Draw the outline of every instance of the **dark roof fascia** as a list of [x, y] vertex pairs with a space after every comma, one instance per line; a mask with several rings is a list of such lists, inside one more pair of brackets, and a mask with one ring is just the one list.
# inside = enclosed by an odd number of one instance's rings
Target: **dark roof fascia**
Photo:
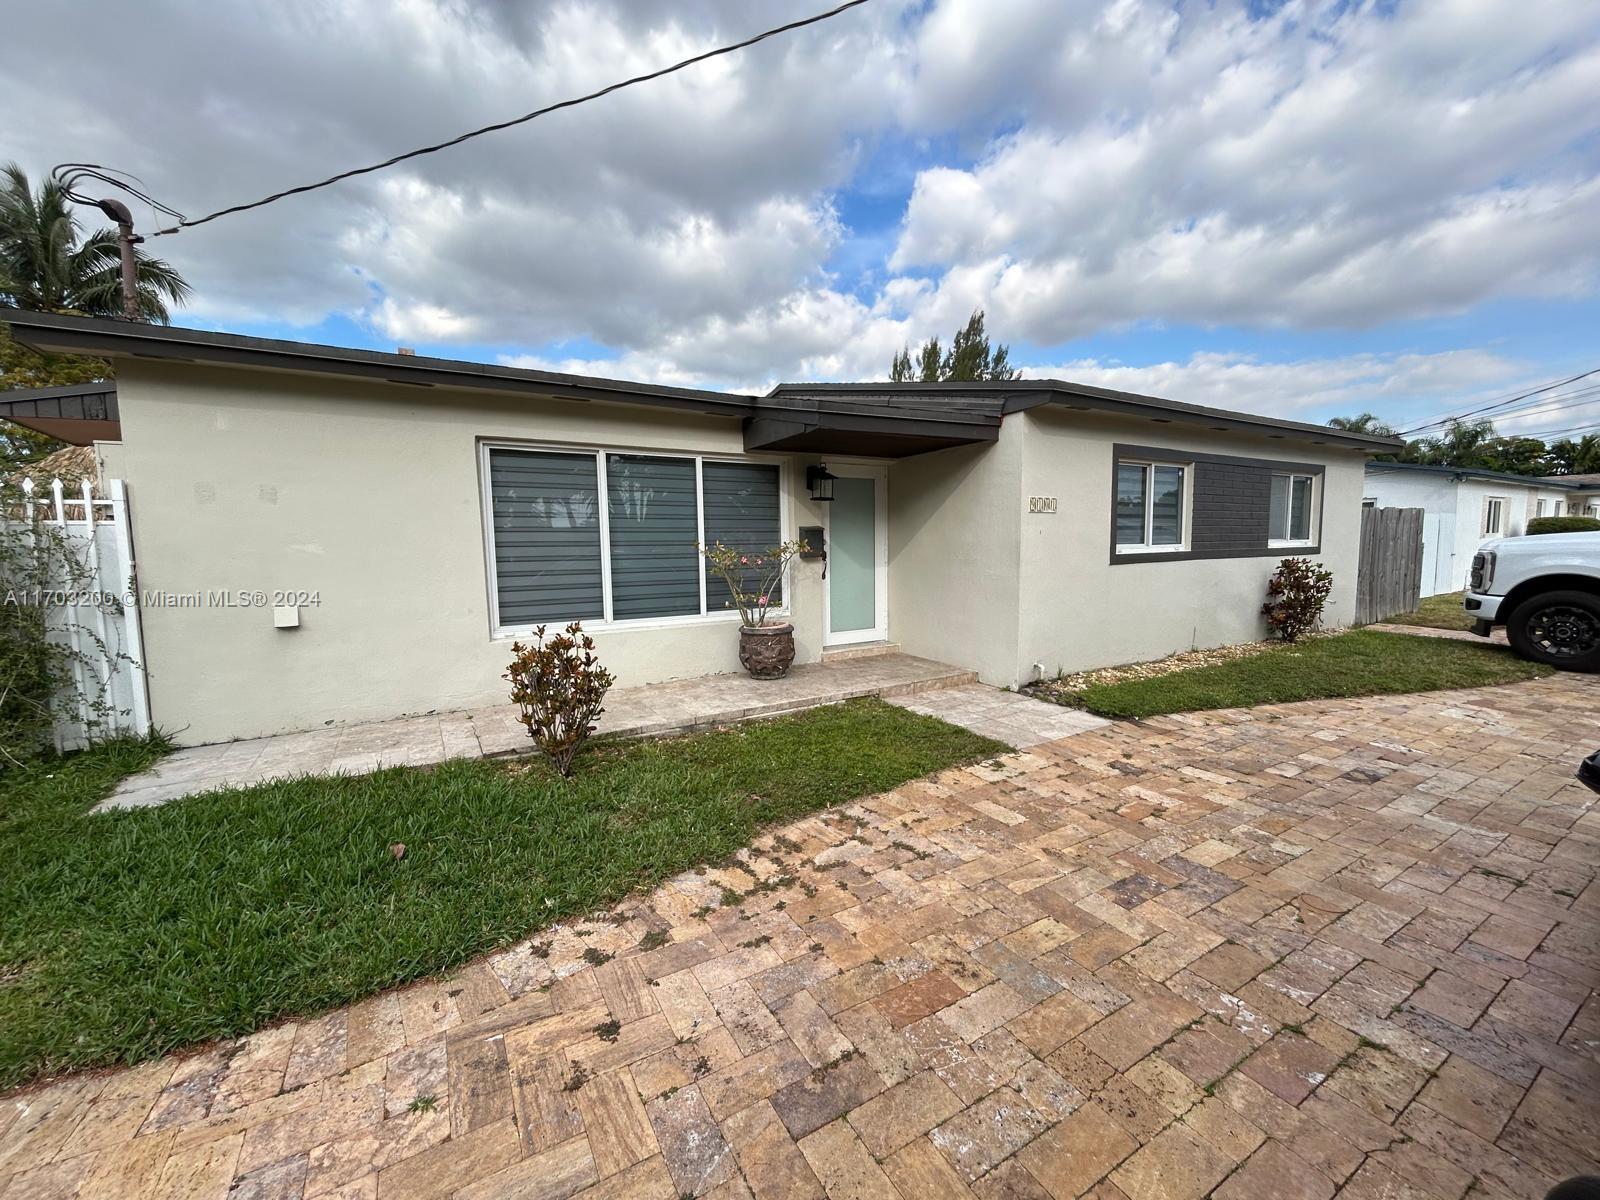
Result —
[[1293, 436], [1378, 453], [1393, 452], [1404, 446], [1403, 440], [1358, 434], [1325, 426], [1183, 403], [1166, 399], [1056, 380], [1024, 379], [1019, 380], [949, 383], [783, 384], [769, 395], [855, 396], [876, 398], [901, 397], [906, 404], [926, 404], [929, 399], [962, 400], [998, 406], [1003, 415], [1019, 412], [1048, 404], [1151, 419], [1208, 424], [1218, 429], [1267, 432], [1267, 436]]
[[36, 348], [315, 373], [377, 379], [414, 386], [438, 386], [544, 394], [566, 399], [650, 404], [742, 418], [755, 412], [760, 402], [755, 396], [662, 386], [478, 363], [113, 320], [0, 309], [0, 319], [10, 325], [17, 340]]
[[0, 390], [0, 405], [24, 401], [33, 401], [70, 398], [92, 395], [115, 396], [116, 386], [114, 379], [94, 382], [39, 388], [24, 388]]
[[1552, 488], [1581, 489], [1583, 485], [1577, 483], [1560, 481], [1561, 476], [1556, 478], [1527, 476], [1482, 469], [1427, 464], [1376, 461], [1366, 464], [1367, 474], [1397, 473], [1414, 473], [1447, 476], [1456, 480], [1475, 479], [1541, 488]]
[[1054, 381], [1048, 389], [1006, 402], [1006, 412], [1022, 411], [1048, 404], [1071, 409], [1081, 409], [1120, 415], [1207, 425], [1218, 430], [1264, 433], [1268, 437], [1307, 440], [1383, 454], [1404, 448], [1402, 439], [1359, 434], [1322, 425], [1190, 404], [1138, 394]]

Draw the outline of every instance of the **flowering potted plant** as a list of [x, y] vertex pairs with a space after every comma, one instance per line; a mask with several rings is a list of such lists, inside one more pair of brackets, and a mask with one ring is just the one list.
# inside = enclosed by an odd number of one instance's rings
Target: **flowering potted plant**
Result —
[[794, 658], [793, 625], [788, 623], [767, 624], [769, 612], [778, 597], [778, 588], [788, 564], [805, 549], [805, 542], [795, 540], [761, 551], [743, 552], [718, 542], [699, 548], [712, 573], [724, 581], [730, 595], [724, 607], [737, 608], [741, 618], [739, 660], [754, 678], [775, 680], [786, 674]]

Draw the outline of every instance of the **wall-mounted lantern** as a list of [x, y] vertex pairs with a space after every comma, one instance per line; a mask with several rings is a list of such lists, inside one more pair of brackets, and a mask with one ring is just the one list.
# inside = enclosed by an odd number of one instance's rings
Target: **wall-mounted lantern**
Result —
[[806, 483], [811, 500], [818, 502], [830, 502], [834, 499], [833, 484], [837, 477], [822, 464], [807, 466], [806, 475]]

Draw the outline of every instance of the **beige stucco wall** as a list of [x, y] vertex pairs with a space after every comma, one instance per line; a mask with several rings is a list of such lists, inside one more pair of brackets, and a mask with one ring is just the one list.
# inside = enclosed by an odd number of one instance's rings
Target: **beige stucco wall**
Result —
[[[1188, 430], [1177, 424], [1125, 420], [1044, 408], [1008, 417], [1023, 443], [1021, 487], [1015, 506], [1020, 524], [1020, 623], [1011, 678], [991, 677], [993, 683], [1023, 683], [1035, 677], [1034, 663], [1042, 664], [1045, 674], [1154, 659], [1179, 651], [1259, 639], [1264, 629], [1259, 613], [1267, 580], [1287, 550], [1261, 557], [1110, 564], [1109, 557], [1114, 443], [1324, 465], [1321, 551], [1316, 557], [1334, 572], [1334, 588], [1324, 619], [1329, 626], [1347, 626], [1354, 610], [1364, 458], [1360, 453], [1293, 440]], [[1027, 513], [1029, 496], [1057, 497], [1055, 514]]]
[[[127, 358], [117, 368], [123, 438], [115, 466], [129, 484], [141, 591], [185, 593], [224, 588], [320, 592], [320, 605], [302, 608], [300, 629], [275, 630], [270, 609], [145, 607], [143, 623], [154, 718], [183, 742], [195, 743], [502, 702], [510, 642], [491, 637], [477, 447], [484, 438], [741, 455], [739, 420], [659, 409], [359, 382], [312, 375], [166, 364]], [[738, 669], [736, 624], [719, 615], [690, 624], [596, 630], [599, 653], [622, 686]], [[820, 656], [820, 566], [804, 562], [796, 565], [790, 593], [800, 662]], [[816, 521], [799, 468], [785, 464], [789, 528]]]
[[896, 461], [889, 471], [890, 639], [908, 652], [976, 670], [985, 681], [1012, 683], [1019, 625], [1018, 584], [1021, 529], [1018, 518], [1023, 443], [1021, 422], [1008, 418], [1002, 425], [998, 443], [943, 450]]

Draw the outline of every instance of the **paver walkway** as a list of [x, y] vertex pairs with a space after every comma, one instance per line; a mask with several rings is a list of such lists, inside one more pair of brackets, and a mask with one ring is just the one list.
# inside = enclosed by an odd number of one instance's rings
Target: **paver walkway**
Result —
[[1019, 694], [978, 684], [968, 684], [893, 698], [889, 702], [923, 714], [933, 716], [1020, 749], [1110, 725], [1104, 718]]
[[1186, 715], [1112, 726], [925, 780], [766, 835], [733, 867], [684, 876], [602, 920], [559, 928], [453, 975], [195, 1054], [32, 1090], [0, 1107], [0, 1196], [300, 1198], [519, 1197], [1064, 1197], [1375, 1198], [1537, 1197], [1566, 1174], [1600, 1171], [1600, 1002], [1596, 995], [1600, 829], [1594, 796], [1571, 780], [1578, 755], [1600, 742], [1596, 680], [1563, 676], [1500, 688]]
[[[151, 770], [126, 778], [100, 809], [146, 807], [220, 787], [248, 786], [301, 775], [360, 774], [396, 765], [423, 765], [461, 757], [490, 757], [529, 752], [531, 745], [526, 728], [517, 721], [517, 710], [508, 702], [483, 709], [438, 713], [186, 748], [173, 753]], [[598, 725], [600, 734], [625, 737], [673, 734], [870, 695], [893, 697], [970, 683], [977, 677], [970, 671], [901, 652], [795, 667], [782, 680], [755, 680], [744, 674], [719, 674], [640, 687], [612, 689]]]

